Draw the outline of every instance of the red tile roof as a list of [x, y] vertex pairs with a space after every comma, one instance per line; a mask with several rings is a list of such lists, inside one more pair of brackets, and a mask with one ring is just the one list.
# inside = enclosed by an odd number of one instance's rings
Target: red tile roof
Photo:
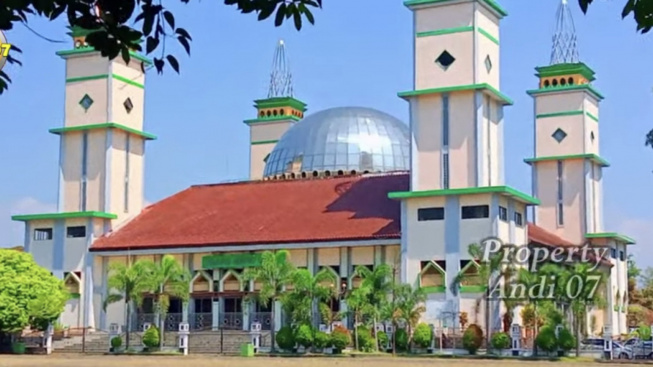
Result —
[[[270, 244], [400, 238], [400, 201], [387, 198], [388, 192], [409, 190], [409, 176], [405, 173], [394, 174], [338, 177], [311, 180], [259, 181], [193, 186], [146, 208], [131, 221], [95, 241], [90, 249], [97, 251], [114, 250], [238, 245], [245, 244]], [[528, 224], [529, 241], [550, 246], [571, 246], [571, 243], [540, 227]]]
[[408, 174], [398, 174], [338, 177], [312, 180], [262, 181], [193, 186], [146, 208], [135, 218], [113, 232], [101, 237], [93, 243], [91, 250], [118, 250], [131, 249], [252, 244], [264, 244], [377, 239], [400, 239], [400, 202], [386, 198], [388, 192], [409, 190]]
[[[584, 244], [575, 244], [564, 239], [555, 234], [548, 231], [543, 228], [529, 222], [528, 227], [528, 231], [529, 243], [532, 243], [544, 246], [553, 247], [576, 247]], [[613, 266], [608, 259], [602, 259], [601, 263], [609, 267]], [[596, 257], [592, 253], [588, 253], [588, 260], [594, 262]], [[580, 259], [581, 254], [575, 254], [572, 258]]]

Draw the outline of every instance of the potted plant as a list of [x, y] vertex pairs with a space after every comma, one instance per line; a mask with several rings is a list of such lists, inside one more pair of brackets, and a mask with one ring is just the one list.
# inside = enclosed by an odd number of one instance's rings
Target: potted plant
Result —
[[115, 336], [111, 339], [110, 344], [111, 342], [110, 352], [116, 353], [121, 351], [122, 343], [122, 338], [119, 336]]
[[497, 332], [492, 335], [491, 340], [491, 344], [493, 348], [499, 351], [499, 355], [504, 355], [505, 350], [511, 347], [511, 340], [507, 333], [503, 332]]
[[52, 339], [53, 341], [62, 340], [64, 337], [64, 328], [62, 324], [58, 322], [56, 322], [53, 326], [53, 332]]
[[329, 334], [326, 333], [321, 331], [317, 331], [315, 334], [314, 341], [314, 346], [316, 350], [316, 352], [324, 352], [325, 349], [331, 347], [330, 342], [330, 338]]

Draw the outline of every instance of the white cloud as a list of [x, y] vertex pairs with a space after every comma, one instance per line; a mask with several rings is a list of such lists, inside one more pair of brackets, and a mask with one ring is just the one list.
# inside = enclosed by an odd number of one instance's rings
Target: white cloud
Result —
[[619, 225], [617, 227], [619, 233], [633, 238], [637, 243], [628, 247], [629, 253], [634, 254], [635, 260], [639, 268], [653, 267], [653, 259], [650, 255], [650, 248], [649, 246], [653, 240], [653, 218], [630, 218], [621, 220]]
[[10, 247], [24, 244], [24, 224], [20, 222], [11, 221], [11, 215], [22, 214], [27, 214], [50, 213], [56, 211], [56, 204], [48, 203], [44, 203], [32, 197], [25, 197], [9, 203], [0, 203], [0, 247]]

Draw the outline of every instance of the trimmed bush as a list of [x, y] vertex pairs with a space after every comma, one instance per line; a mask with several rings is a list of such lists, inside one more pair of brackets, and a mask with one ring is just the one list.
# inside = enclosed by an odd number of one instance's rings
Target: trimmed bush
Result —
[[318, 349], [322, 349], [331, 347], [330, 341], [331, 342], [329, 334], [326, 333], [321, 331], [317, 331], [315, 334], [314, 341], [314, 346]]
[[408, 335], [405, 329], [397, 329], [395, 333], [395, 341], [396, 349], [400, 351], [407, 351], [408, 349]]
[[374, 349], [374, 344], [375, 342], [371, 331], [367, 328], [360, 326], [356, 329], [357, 342], [359, 350], [365, 352], [372, 352]]
[[432, 331], [429, 325], [424, 323], [421, 323], [416, 326], [413, 336], [413, 339], [416, 345], [421, 348], [430, 348], [433, 335]]
[[292, 351], [295, 347], [296, 343], [294, 334], [291, 328], [287, 326], [283, 326], [275, 335], [276, 344], [283, 350], [288, 351]]
[[465, 331], [462, 338], [463, 348], [468, 351], [473, 356], [480, 348], [482, 344], [483, 338], [483, 333], [480, 327], [475, 324], [471, 324]]
[[159, 330], [156, 326], [152, 326], [144, 332], [142, 339], [143, 344], [149, 349], [155, 348], [159, 347], [160, 339], [160, 334]]
[[389, 339], [388, 335], [384, 332], [383, 331], [379, 331], [378, 333], [377, 331], [377, 337], [379, 345], [380, 346], [378, 346], [380, 350], [384, 350], [388, 345]]
[[306, 349], [310, 348], [313, 344], [314, 340], [313, 333], [314, 335], [314, 329], [310, 325], [304, 324], [298, 327], [295, 334], [295, 342], [302, 346]]
[[559, 348], [566, 352], [568, 352], [576, 347], [576, 340], [569, 329], [563, 327], [559, 333], [557, 343]]
[[492, 335], [491, 340], [491, 344], [494, 349], [496, 349], [501, 350], [510, 348], [511, 344], [511, 342], [510, 338], [507, 333], [503, 332], [497, 332]]
[[535, 339], [535, 343], [537, 347], [546, 352], [552, 352], [556, 351], [558, 345], [554, 329], [546, 324], [540, 329], [539, 333]]
[[346, 328], [338, 326], [332, 331], [330, 340], [333, 347], [336, 351], [341, 351], [351, 344], [351, 337], [349, 332]]
[[116, 336], [111, 339], [111, 346], [114, 350], [120, 348], [122, 345], [122, 339], [120, 336]]

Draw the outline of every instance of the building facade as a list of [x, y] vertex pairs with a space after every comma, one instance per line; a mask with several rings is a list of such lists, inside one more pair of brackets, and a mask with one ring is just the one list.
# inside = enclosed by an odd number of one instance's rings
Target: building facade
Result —
[[[57, 53], [66, 60], [66, 106], [63, 127], [50, 130], [61, 138], [58, 213], [18, 215], [12, 219], [25, 222], [25, 248], [37, 262], [65, 281], [73, 296], [60, 320], [67, 326], [107, 330], [110, 323], [125, 324], [123, 305], [101, 306], [107, 294], [108, 269], [112, 263], [129, 263], [142, 259], [157, 260], [170, 253], [192, 273], [190, 303], [172, 299], [165, 327], [176, 330], [179, 322], [188, 322], [193, 330], [228, 328], [246, 330], [255, 319], [270, 327], [270, 308], [242, 301], [261, 285], [242, 280], [243, 269], [259, 264], [261, 251], [287, 249], [295, 266], [315, 272], [325, 268], [334, 273], [339, 296], [328, 302], [333, 312], [345, 311], [344, 295], [357, 284], [354, 267], [390, 264], [397, 280], [422, 288], [428, 295], [424, 320], [437, 326], [458, 327], [460, 314], [465, 311], [473, 322], [484, 325], [486, 311], [493, 321], [492, 330], [501, 328], [502, 303], [493, 300], [488, 311], [480, 301], [485, 290], [478, 273], [479, 265], [468, 253], [468, 246], [490, 237], [515, 245], [569, 246], [586, 242], [611, 248], [611, 262], [603, 267], [609, 277], [607, 288], [608, 310], [593, 310], [601, 325], [612, 325], [615, 335], [625, 333], [627, 300], [626, 257], [631, 238], [602, 229], [602, 171], [608, 165], [598, 154], [598, 105], [602, 97], [591, 84], [595, 74], [576, 57], [574, 32], [572, 45], [555, 45], [551, 65], [538, 68], [539, 88], [528, 92], [535, 98], [535, 154], [526, 160], [533, 168], [533, 195], [521, 192], [505, 183], [504, 143], [504, 108], [513, 102], [500, 91], [500, 22], [508, 13], [493, 0], [409, 0], [404, 3], [413, 14], [414, 70], [413, 90], [398, 93], [410, 105], [409, 125], [375, 109], [356, 107], [334, 108], [304, 116], [307, 105], [295, 96], [282, 42], [276, 48], [268, 97], [255, 101], [256, 118], [244, 121], [250, 127], [250, 179], [243, 182], [193, 186], [144, 209], [143, 204], [145, 143], [157, 137], [143, 131], [144, 77], [142, 66], [150, 61], [132, 52], [129, 65], [119, 58], [109, 61], [84, 43], [85, 30], [72, 29], [74, 49]], [[147, 297], [132, 322], [135, 329], [154, 320], [152, 299]], [[563, 1], [558, 12], [566, 16], [568, 9]], [[531, 221], [527, 221], [530, 207], [535, 214]], [[560, 29], [568, 31], [565, 19]]]

